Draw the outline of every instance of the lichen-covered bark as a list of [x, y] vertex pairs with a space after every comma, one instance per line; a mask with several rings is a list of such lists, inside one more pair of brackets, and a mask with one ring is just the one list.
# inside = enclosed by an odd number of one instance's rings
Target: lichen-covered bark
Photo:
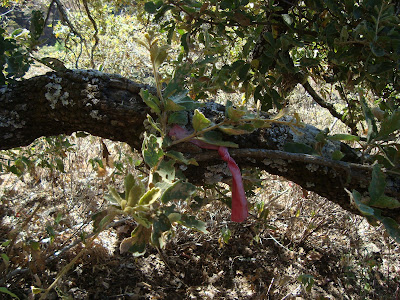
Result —
[[[256, 168], [267, 171], [272, 174], [279, 175], [298, 184], [307, 190], [313, 191], [353, 213], [360, 214], [356, 207], [351, 204], [349, 196], [345, 189], [351, 192], [354, 189], [358, 191], [364, 196], [368, 196], [368, 187], [371, 180], [372, 166], [336, 161], [322, 157], [293, 153], [289, 153], [278, 150], [258, 149], [246, 148], [248, 149], [231, 149], [230, 154], [242, 168], [245, 167]], [[216, 151], [210, 151], [193, 156], [203, 170], [203, 174], [211, 174], [219, 180], [227, 177], [225, 170], [222, 166], [218, 169], [213, 166], [222, 164]], [[387, 175], [387, 186], [385, 191], [387, 195], [399, 199], [400, 197], [400, 177], [389, 173]], [[190, 166], [185, 172], [191, 181], [207, 180], [199, 176], [199, 167]], [[383, 214], [392, 218], [400, 224], [400, 209], [388, 209], [383, 211]], [[215, 170], [220, 170], [217, 175]]]
[[115, 140], [124, 141], [135, 147], [140, 147], [141, 143], [139, 136], [144, 131], [143, 122], [149, 110], [138, 94], [142, 86], [117, 76], [109, 75], [94, 71], [75, 70], [48, 74], [22, 81], [0, 91], [0, 149], [6, 149], [27, 145], [38, 137], [62, 134], [70, 134], [75, 131], [86, 131], [95, 135]]
[[[63, 72], [51, 73], [19, 82], [9, 87], [0, 89], [0, 149], [9, 149], [14, 147], [27, 145], [38, 137], [62, 134], [70, 134], [75, 131], [84, 131], [106, 138], [125, 142], [139, 150], [142, 143], [143, 122], [150, 111], [139, 95], [140, 88], [148, 88], [154, 93], [153, 88], [135, 83], [116, 75], [105, 74], [97, 71], [69, 70]], [[322, 157], [283, 152], [286, 142], [298, 142], [313, 145], [318, 130], [310, 125], [302, 129], [303, 135], [296, 135], [288, 126], [274, 125], [269, 128], [259, 130], [248, 135], [234, 136], [225, 136], [225, 140], [230, 140], [239, 144], [239, 149], [230, 149], [231, 154], [241, 167], [256, 167], [270, 173], [280, 175], [298, 184], [327, 198], [354, 213], [359, 213], [351, 204], [346, 189], [351, 190], [355, 189], [366, 195], [371, 176], [372, 167], [355, 164], [357, 157], [352, 154], [351, 149], [337, 142], [330, 142], [321, 149]], [[179, 150], [195, 157], [201, 166], [197, 167], [190, 166], [185, 172], [189, 179], [196, 183], [201, 184], [211, 179], [221, 180], [228, 175], [223, 168], [221, 174], [214, 174], [221, 162], [216, 151], [196, 149], [188, 144], [180, 146]], [[400, 177], [387, 172], [387, 195], [400, 199]], [[205, 115], [217, 122], [223, 118], [224, 106], [209, 102], [202, 110]], [[348, 150], [346, 158], [348, 162], [338, 162], [329, 159], [331, 153], [337, 149]], [[400, 209], [384, 210], [385, 215], [393, 218], [400, 223]]]

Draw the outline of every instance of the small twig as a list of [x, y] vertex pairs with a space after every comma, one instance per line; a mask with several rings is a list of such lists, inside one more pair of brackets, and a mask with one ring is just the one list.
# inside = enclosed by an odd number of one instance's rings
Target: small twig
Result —
[[87, 0], [83, 0], [83, 4], [87, 15], [89, 19], [92, 24], [95, 31], [94, 36], [95, 42], [91, 49], [91, 53], [90, 58], [91, 62], [91, 66], [94, 70], [95, 66], [94, 59], [94, 52], [99, 42], [98, 33], [98, 28], [96, 23], [91, 14], [87, 4]]
[[290, 252], [294, 252], [294, 250], [291, 250], [282, 244], [277, 240], [268, 232], [268, 234], [272, 240], [276, 242], [279, 246], [286, 250]]
[[267, 292], [265, 296], [268, 296], [271, 288], [273, 284], [275, 278], [273, 277], [269, 286]]
[[111, 220], [115, 217], [115, 213], [112, 213], [108, 216], [111, 216], [110, 220], [104, 224], [101, 228], [95, 232], [91, 239], [91, 240], [86, 243], [85, 242], [85, 247], [62, 269], [56, 278], [53, 282], [45, 291], [41, 296], [39, 299], [42, 300], [46, 299], [49, 292], [56, 286], [58, 282], [71, 268], [76, 262], [86, 251], [94, 242], [94, 241], [103, 230], [107, 229], [109, 225]]
[[[80, 243], [82, 243], [82, 239], [80, 238], [78, 239], [77, 239], [69, 245], [58, 251], [54, 253], [54, 255], [49, 257], [46, 261], [46, 263], [48, 263], [59, 257], [61, 254], [69, 250], [75, 246]], [[129, 219], [124, 219], [113, 222], [108, 225], [107, 225], [105, 229], [108, 229], [115, 226], [122, 224], [123, 224]], [[89, 239], [92, 238], [95, 234], [96, 236], [96, 233], [92, 233], [88, 235], [85, 237]]]
[[50, 14], [55, 2], [55, 0], [52, 0], [47, 11], [47, 13], [46, 18], [44, 24], [44, 28], [47, 24], [48, 20], [50, 16]]
[[184, 283], [179, 277], [176, 271], [173, 270], [168, 263], [166, 259], [159, 248], [157, 246], [156, 248], [157, 250], [160, 256], [160, 257], [167, 267], [172, 274], [186, 287], [188, 287], [187, 284]]
[[18, 236], [20, 232], [24, 230], [28, 224], [36, 214], [39, 209], [43, 203], [46, 198], [44, 197], [42, 197], [42, 198], [37, 206], [30, 216], [28, 217], [17, 231], [16, 235], [12, 238], [12, 240], [9, 245], [8, 251], [7, 252], [7, 256], [9, 256], [12, 250]]

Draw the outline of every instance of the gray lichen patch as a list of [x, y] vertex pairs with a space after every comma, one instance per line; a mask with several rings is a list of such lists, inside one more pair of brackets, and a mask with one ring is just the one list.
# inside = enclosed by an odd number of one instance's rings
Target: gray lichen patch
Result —
[[306, 186], [307, 188], [311, 188], [315, 186], [315, 184], [311, 182], [306, 182]]
[[74, 104], [74, 102], [72, 102], [68, 101], [69, 95], [69, 93], [68, 92], [64, 92], [62, 96], [60, 98], [61, 102], [63, 106], [66, 106], [71, 104], [72, 107]]
[[224, 177], [228, 177], [231, 176], [229, 169], [226, 164], [217, 164], [219, 165], [215, 165], [206, 167], [206, 172], [204, 173], [205, 177], [205, 183], [208, 184], [214, 184], [222, 181]]
[[267, 166], [271, 164], [272, 162], [272, 160], [270, 159], [264, 159], [262, 162], [263, 164]]
[[50, 107], [53, 109], [55, 109], [55, 107], [61, 95], [62, 86], [60, 84], [49, 82], [45, 87], [47, 91], [45, 94], [45, 98], [50, 102]]
[[26, 125], [26, 121], [22, 120], [21, 119], [19, 114], [15, 111], [10, 111], [4, 110], [0, 116], [0, 127], [9, 128], [21, 129], [22, 128]]
[[[91, 77], [92, 78], [94, 77], [103, 78], [107, 77], [107, 74], [97, 70], [95, 70], [89, 69], [91, 70], [83, 69], [77, 69], [73, 71], [75, 74], [79, 74], [84, 81], [89, 81]], [[92, 82], [93, 84], [93, 81]]]
[[103, 116], [99, 115], [99, 111], [97, 110], [93, 110], [90, 112], [90, 116], [95, 119], [98, 120], [102, 120], [103, 118]]
[[262, 162], [264, 165], [278, 170], [279, 171], [283, 173], [287, 172], [288, 170], [286, 167], [288, 163], [285, 160], [281, 159], [275, 159], [273, 160], [265, 158]]
[[7, 92], [8, 90], [7, 86], [2, 86], [0, 89], [0, 94], [3, 94]]
[[[310, 125], [307, 125], [303, 128], [296, 128], [298, 131], [302, 133], [301, 135], [297, 134], [291, 129], [289, 130], [292, 132], [293, 138], [293, 142], [298, 143], [304, 144], [308, 145], [312, 147], [316, 144], [316, 136], [320, 133], [319, 129], [315, 127]], [[337, 141], [326, 140], [324, 145], [321, 150], [321, 153], [323, 157], [327, 157], [331, 158], [332, 157], [332, 153], [337, 150], [340, 150], [340, 143], [341, 142]]]
[[316, 172], [319, 168], [319, 166], [315, 164], [307, 164], [306, 167], [310, 172]]
[[46, 91], [45, 96], [46, 100], [50, 103], [50, 107], [55, 110], [57, 103], [61, 103], [64, 107], [69, 105], [73, 106], [75, 103], [69, 99], [69, 92], [65, 91], [64, 93], [62, 90], [63, 86], [59, 83], [61, 83], [63, 79], [61, 77], [57, 77], [56, 74], [52, 73], [48, 77], [52, 81], [45, 85]]

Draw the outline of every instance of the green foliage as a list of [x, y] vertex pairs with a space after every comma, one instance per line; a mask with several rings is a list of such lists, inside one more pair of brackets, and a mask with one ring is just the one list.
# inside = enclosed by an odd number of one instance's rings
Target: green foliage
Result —
[[348, 192], [352, 201], [357, 208], [368, 220], [374, 224], [376, 220], [381, 222], [390, 236], [398, 243], [400, 243], [400, 225], [391, 218], [382, 216], [382, 211], [378, 208], [389, 208], [391, 209], [400, 207], [400, 202], [396, 199], [384, 195], [384, 191], [386, 186], [385, 176], [382, 171], [380, 165], [376, 164], [373, 166], [372, 179], [368, 189], [369, 193], [369, 201], [365, 201], [360, 193], [354, 189], [352, 193]]
[[9, 172], [19, 176], [21, 176], [27, 173], [36, 178], [37, 168], [49, 169], [52, 173], [57, 172], [65, 173], [63, 160], [66, 155], [66, 153], [74, 150], [73, 146], [70, 142], [69, 137], [61, 135], [60, 136], [48, 137], [34, 141], [29, 147], [23, 148], [15, 148], [11, 150], [1, 151], [0, 156], [2, 159], [0, 162], [0, 172]]
[[4, 28], [0, 27], [0, 66], [1, 70], [0, 75], [0, 86], [4, 85], [8, 82], [21, 78], [26, 72], [29, 69], [30, 61], [27, 55], [27, 51], [22, 48], [16, 41], [15, 39], [8, 37]]
[[0, 287], [0, 292], [4, 294], [6, 294], [12, 297], [12, 298], [19, 299], [20, 299], [19, 297], [10, 291], [5, 287]]
[[314, 281], [314, 276], [307, 274], [303, 274], [299, 276], [298, 275], [297, 281], [301, 283], [307, 292], [310, 293], [313, 285], [314, 285], [315, 279]]

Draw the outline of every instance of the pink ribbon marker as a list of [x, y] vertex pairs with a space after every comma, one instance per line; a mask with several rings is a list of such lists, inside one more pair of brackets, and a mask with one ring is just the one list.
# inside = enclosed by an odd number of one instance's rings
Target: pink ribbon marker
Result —
[[[213, 145], [196, 139], [191, 139], [190, 142], [196, 145], [201, 148], [214, 150], [218, 150], [221, 159], [228, 163], [228, 167], [232, 175], [233, 181], [231, 189], [232, 191], [232, 205], [231, 220], [235, 222], [243, 222], [247, 218], [248, 214], [248, 210], [247, 201], [244, 190], [241, 173], [239, 168], [235, 161], [230, 155], [226, 147]], [[178, 139], [181, 139], [191, 134], [179, 125], [174, 125], [169, 132], [169, 136], [172, 136]]]

